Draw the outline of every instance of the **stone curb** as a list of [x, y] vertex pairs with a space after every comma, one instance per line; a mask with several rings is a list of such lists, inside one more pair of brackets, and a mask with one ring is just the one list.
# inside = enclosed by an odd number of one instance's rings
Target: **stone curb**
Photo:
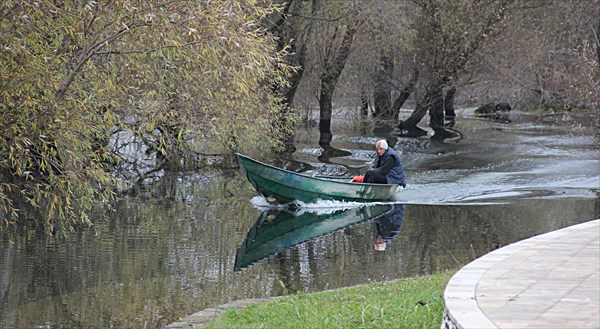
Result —
[[288, 296], [276, 296], [278, 297], [261, 298], [238, 300], [225, 304], [217, 306], [216, 308], [208, 308], [185, 317], [179, 321], [171, 323], [164, 328], [168, 329], [191, 329], [202, 328], [214, 320], [220, 315], [230, 309], [237, 308], [242, 308], [253, 303], [266, 302], [286, 297]]

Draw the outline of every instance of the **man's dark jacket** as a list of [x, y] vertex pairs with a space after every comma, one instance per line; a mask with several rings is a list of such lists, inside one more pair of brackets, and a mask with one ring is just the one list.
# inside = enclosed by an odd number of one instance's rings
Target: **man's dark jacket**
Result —
[[405, 178], [403, 166], [400, 157], [395, 150], [390, 147], [389, 146], [382, 156], [377, 155], [374, 164], [374, 169], [372, 170], [378, 171], [385, 176], [388, 184], [398, 184], [405, 187]]

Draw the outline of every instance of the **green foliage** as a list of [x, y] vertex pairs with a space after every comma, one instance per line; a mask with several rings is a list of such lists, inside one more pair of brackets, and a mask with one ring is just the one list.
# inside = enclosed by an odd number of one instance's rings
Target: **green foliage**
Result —
[[245, 308], [229, 310], [206, 328], [371, 328], [439, 328], [444, 311], [443, 292], [453, 272], [446, 272], [440, 274], [358, 286], [345, 289], [307, 294], [302, 293], [266, 303], [252, 304]]
[[81, 2], [47, 1], [5, 1], [0, 7], [0, 74], [3, 78], [0, 82], [0, 214], [4, 225], [15, 223], [27, 208], [42, 217], [51, 231], [58, 222], [66, 227], [90, 221], [87, 215], [94, 204], [109, 204], [114, 198], [113, 189], [116, 183], [107, 164], [116, 160], [110, 149], [109, 140], [116, 129], [129, 131], [140, 137], [167, 159], [176, 160], [200, 144], [200, 149], [222, 152], [239, 149], [279, 147], [281, 138], [290, 128], [277, 118], [285, 113], [279, 97], [271, 92], [272, 83], [282, 80], [293, 69], [280, 62], [284, 52], [276, 52], [275, 40], [256, 23], [277, 8], [266, 1], [141, 1]]

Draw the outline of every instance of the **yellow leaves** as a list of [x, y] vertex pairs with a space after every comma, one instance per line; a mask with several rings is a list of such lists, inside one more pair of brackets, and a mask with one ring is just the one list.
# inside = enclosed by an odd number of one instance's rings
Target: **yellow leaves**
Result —
[[[135, 132], [157, 143], [157, 151], [166, 155], [184, 154], [188, 141], [201, 139], [204, 144], [219, 150], [222, 140], [232, 148], [252, 146], [269, 147], [276, 144], [284, 128], [271, 126], [272, 116], [279, 111], [278, 99], [271, 95], [270, 82], [280, 81], [289, 67], [279, 65], [282, 58], [275, 53], [275, 41], [259, 29], [258, 20], [273, 9], [253, 1], [174, 2], [169, 6], [159, 6], [160, 2], [111, 2], [106, 6], [94, 6], [95, 21], [90, 21], [90, 7], [82, 3], [67, 3], [59, 10], [49, 1], [41, 0], [38, 7], [22, 9], [34, 24], [10, 16], [0, 21], [0, 76], [9, 78], [10, 82], [0, 81], [0, 105], [11, 110], [5, 118], [0, 107], [0, 122], [12, 122], [0, 128], [0, 136], [12, 136], [10, 141], [0, 138], [0, 173], [11, 172], [16, 192], [34, 207], [46, 212], [47, 226], [52, 229], [59, 219], [71, 223], [90, 223], [86, 211], [99, 201], [108, 202], [114, 199], [111, 188], [115, 182], [100, 159], [114, 159], [107, 150], [94, 144], [118, 123], [120, 128]], [[0, 185], [0, 213], [14, 212], [6, 193], [6, 185]], [[72, 73], [73, 79], [60, 102], [55, 102], [54, 96]], [[125, 26], [129, 31], [114, 38], [109, 37]], [[94, 55], [85, 61], [86, 54]]]
[[151, 134], [155, 129], [155, 121], [153, 120], [151, 120], [147, 122], [145, 126], [145, 131], [147, 134]]

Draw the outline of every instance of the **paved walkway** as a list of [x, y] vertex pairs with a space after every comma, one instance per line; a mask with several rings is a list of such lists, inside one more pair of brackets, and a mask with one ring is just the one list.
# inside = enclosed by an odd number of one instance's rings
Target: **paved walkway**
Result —
[[496, 250], [470, 263], [453, 276], [446, 289], [444, 296], [446, 308], [445, 322], [441, 327], [468, 328], [600, 328], [600, 220], [594, 220], [531, 238]]

